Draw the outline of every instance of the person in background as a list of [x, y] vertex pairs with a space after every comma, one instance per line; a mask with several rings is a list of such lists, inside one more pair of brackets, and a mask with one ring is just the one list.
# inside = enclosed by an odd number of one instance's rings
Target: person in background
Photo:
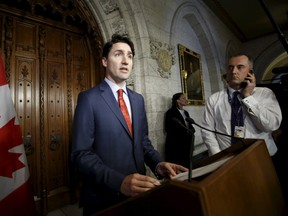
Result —
[[[202, 126], [208, 129], [220, 132], [229, 135], [241, 138], [264, 139], [268, 149], [270, 156], [274, 156], [278, 150], [271, 133], [279, 128], [282, 120], [282, 114], [279, 104], [273, 91], [265, 87], [256, 87], [256, 78], [253, 72], [253, 62], [251, 58], [244, 54], [237, 54], [229, 59], [225, 78], [228, 86], [224, 89], [211, 95], [206, 101]], [[210, 155], [215, 154], [228, 147], [231, 145], [231, 139], [226, 136], [216, 134], [202, 129], [201, 131], [203, 140], [208, 149]], [[235, 127], [234, 132], [231, 129], [232, 114], [236, 115], [241, 111], [243, 114], [243, 118], [244, 124]], [[241, 109], [232, 111], [231, 105], [233, 93], [237, 91], [240, 93], [237, 97], [241, 105]]]
[[[253, 72], [253, 60], [247, 55], [239, 53], [233, 56], [228, 61], [225, 77], [227, 84], [227, 88], [211, 95], [206, 102], [202, 124], [202, 127], [240, 138], [260, 139], [264, 139], [268, 151], [271, 157], [276, 171], [279, 177], [279, 171], [283, 164], [279, 164], [279, 157], [277, 151], [278, 150], [272, 135], [272, 132], [277, 130], [280, 127], [282, 119], [282, 113], [277, 99], [273, 91], [266, 87], [256, 87], [256, 78]], [[203, 141], [208, 149], [209, 154], [213, 155], [232, 145], [232, 138], [225, 136], [216, 134], [203, 129], [201, 130]], [[239, 109], [233, 109], [234, 99], [234, 93], [239, 92], [235, 99], [240, 105]], [[235, 121], [233, 121], [233, 115], [236, 116]], [[239, 113], [242, 113], [242, 118], [239, 117]]]
[[184, 120], [188, 117], [190, 117], [188, 112], [182, 108], [187, 105], [187, 100], [185, 95], [181, 92], [173, 95], [172, 100], [172, 105], [170, 109], [166, 112], [165, 117], [165, 129], [166, 133], [165, 152], [165, 160], [171, 162], [179, 164], [185, 167], [190, 167], [190, 163], [192, 156], [192, 151], [191, 147], [194, 143], [193, 132], [194, 134], [194, 129], [191, 124]]
[[[133, 43], [128, 36], [116, 34], [103, 46], [102, 63], [106, 70], [106, 74], [105, 79], [98, 86], [82, 92], [78, 95], [78, 99], [74, 117], [72, 139], [72, 147], [71, 156], [73, 165], [76, 167], [81, 177], [82, 185], [82, 189], [80, 197], [80, 205], [83, 206], [83, 215], [90, 215], [120, 202], [128, 198], [142, 193], [160, 185], [159, 181], [155, 178], [146, 175], [146, 164], [158, 178], [176, 176], [177, 173], [187, 171], [187, 168], [173, 163], [164, 162], [159, 153], [153, 146], [148, 136], [148, 126], [143, 96], [131, 90], [126, 87], [126, 81], [130, 76], [133, 66], [133, 60], [135, 53]], [[121, 107], [125, 107], [125, 114], [122, 114]]]

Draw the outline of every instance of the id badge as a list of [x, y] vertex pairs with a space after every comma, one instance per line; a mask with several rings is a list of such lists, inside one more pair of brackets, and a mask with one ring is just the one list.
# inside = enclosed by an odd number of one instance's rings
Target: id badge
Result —
[[244, 138], [244, 126], [235, 126], [234, 133], [234, 137], [240, 138]]

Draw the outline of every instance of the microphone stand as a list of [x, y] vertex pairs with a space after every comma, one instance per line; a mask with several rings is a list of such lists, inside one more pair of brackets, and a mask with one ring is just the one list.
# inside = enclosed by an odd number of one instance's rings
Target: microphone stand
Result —
[[[192, 135], [190, 154], [189, 168], [188, 173], [188, 182], [191, 182], [192, 180], [192, 174], [193, 164], [192, 159], [193, 161], [193, 155], [195, 146], [194, 145], [195, 137], [194, 132]], [[195, 130], [194, 131], [195, 133]]]
[[172, 118], [172, 120], [179, 124], [179, 125], [185, 129], [186, 129], [187, 133], [190, 133], [188, 134], [193, 135], [195, 131], [195, 130], [192, 126], [192, 129], [187, 128], [186, 126], [182, 124], [182, 123], [179, 119], [175, 118]]
[[[176, 118], [172, 118], [172, 120], [179, 124], [179, 125], [185, 129], [186, 129], [187, 133], [190, 133], [188, 134], [192, 135], [190, 150], [189, 161], [188, 179], [188, 182], [191, 182], [192, 180], [192, 167], [193, 169], [192, 161], [194, 149], [195, 147], [194, 148], [195, 134], [194, 136], [195, 130], [193, 126], [192, 127], [191, 129], [190, 129], [184, 125], [182, 123], [179, 119]], [[185, 120], [189, 123], [191, 124], [191, 122], [187, 121], [188, 116]]]

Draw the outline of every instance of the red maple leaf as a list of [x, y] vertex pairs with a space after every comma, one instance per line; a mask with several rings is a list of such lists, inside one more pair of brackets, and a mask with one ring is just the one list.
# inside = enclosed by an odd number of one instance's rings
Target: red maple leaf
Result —
[[0, 129], [0, 176], [2, 176], [12, 178], [12, 173], [26, 166], [19, 160], [19, 157], [23, 154], [21, 153], [12, 153], [8, 150], [16, 146], [23, 144], [20, 125], [16, 125], [14, 124], [15, 118], [14, 116], [7, 124], [1, 128]]

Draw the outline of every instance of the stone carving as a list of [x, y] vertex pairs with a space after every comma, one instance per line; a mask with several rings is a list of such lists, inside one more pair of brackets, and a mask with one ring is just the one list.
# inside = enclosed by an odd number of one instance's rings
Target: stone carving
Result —
[[126, 85], [132, 89], [134, 88], [134, 80], [131, 75], [126, 81]]
[[122, 18], [120, 19], [115, 20], [112, 24], [112, 28], [114, 33], [123, 34], [127, 34], [124, 21]]
[[101, 0], [100, 3], [101, 6], [105, 14], [107, 15], [113, 12], [114, 11], [118, 10], [119, 7], [118, 7], [117, 3], [113, 0]]
[[171, 68], [175, 63], [175, 57], [174, 50], [170, 45], [159, 41], [155, 39], [151, 39], [150, 42], [150, 50], [151, 58], [157, 60], [158, 67], [158, 71], [161, 77], [165, 78], [169, 78], [171, 75]]

